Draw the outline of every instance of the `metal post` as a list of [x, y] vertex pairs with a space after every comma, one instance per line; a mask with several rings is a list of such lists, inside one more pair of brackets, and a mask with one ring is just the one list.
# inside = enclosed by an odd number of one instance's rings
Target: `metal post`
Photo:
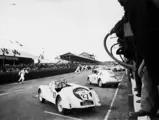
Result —
[[5, 57], [4, 56], [3, 63], [3, 68], [4, 66], [4, 61]]

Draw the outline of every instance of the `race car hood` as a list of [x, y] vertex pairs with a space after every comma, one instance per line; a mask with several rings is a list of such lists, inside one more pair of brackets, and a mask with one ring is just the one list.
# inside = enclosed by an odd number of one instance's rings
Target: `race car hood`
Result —
[[66, 83], [70, 86], [63, 88], [63, 91], [72, 92], [74, 89], [79, 88], [83, 88], [89, 91], [90, 89], [87, 87], [80, 85], [72, 83]]

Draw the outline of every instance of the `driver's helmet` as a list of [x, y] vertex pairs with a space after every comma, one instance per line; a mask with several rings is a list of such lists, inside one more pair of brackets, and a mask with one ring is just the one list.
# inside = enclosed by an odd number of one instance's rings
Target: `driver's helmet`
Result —
[[67, 86], [65, 84], [68, 82], [64, 79], [59, 80], [55, 81], [55, 88], [61, 88]]
[[60, 82], [62, 82], [67, 83], [66, 79], [61, 79]]
[[56, 86], [56, 88], [62, 88], [62, 84], [59, 82]]
[[58, 81], [56, 81], [54, 82], [55, 88], [59, 88], [60, 87], [59, 84], [61, 82]]
[[55, 85], [54, 81], [51, 81], [49, 84], [49, 88], [53, 88]]

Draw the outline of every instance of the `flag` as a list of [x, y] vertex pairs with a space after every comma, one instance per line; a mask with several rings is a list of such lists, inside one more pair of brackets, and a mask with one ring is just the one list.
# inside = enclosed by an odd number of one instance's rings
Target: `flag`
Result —
[[5, 54], [9, 54], [8, 49], [4, 48], [1, 48], [2, 53], [3, 51], [3, 56]]
[[18, 54], [16, 55], [20, 55], [20, 53], [15, 49], [11, 51], [15, 54], [14, 55]]
[[24, 46], [21, 44], [17, 41], [15, 42], [21, 46]]
[[13, 41], [9, 40], [12, 44], [13, 44]]
[[40, 60], [44, 59], [44, 55], [42, 54], [40, 54], [39, 59], [42, 59]]
[[44, 48], [42, 48], [42, 52], [44, 55]]
[[5, 50], [6, 54], [10, 54], [9, 53], [8, 49]]

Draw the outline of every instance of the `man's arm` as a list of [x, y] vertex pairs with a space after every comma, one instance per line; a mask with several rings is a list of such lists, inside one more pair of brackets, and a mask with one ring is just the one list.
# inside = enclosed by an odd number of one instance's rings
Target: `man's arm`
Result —
[[143, 60], [138, 69], [138, 74], [141, 78], [142, 77], [143, 71], [143, 69], [145, 65], [145, 61]]
[[157, 7], [159, 8], [159, 0], [152, 0], [153, 4]]

